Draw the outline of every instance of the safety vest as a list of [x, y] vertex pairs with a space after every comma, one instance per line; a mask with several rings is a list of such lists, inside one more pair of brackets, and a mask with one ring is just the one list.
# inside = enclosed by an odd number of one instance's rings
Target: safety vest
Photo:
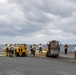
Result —
[[65, 45], [64, 48], [67, 49], [68, 49], [68, 45]]

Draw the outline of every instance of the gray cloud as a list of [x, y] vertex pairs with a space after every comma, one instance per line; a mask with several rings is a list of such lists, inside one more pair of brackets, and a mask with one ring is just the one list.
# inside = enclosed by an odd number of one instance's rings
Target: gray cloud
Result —
[[[67, 37], [70, 39], [66, 42], [70, 43], [69, 40], [70, 40], [71, 42], [74, 38], [73, 43], [76, 43], [74, 42], [76, 35], [76, 30], [75, 32], [76, 26], [76, 20], [75, 22], [76, 16], [76, 1], [74, 0], [25, 0], [27, 1], [23, 0], [4, 0], [2, 1], [0, 0], [0, 32], [1, 40], [3, 36], [4, 38], [2, 39], [7, 39], [10, 38], [13, 40], [16, 42], [18, 41], [21, 42], [18, 38], [23, 39], [22, 42], [24, 42], [25, 41], [31, 43], [34, 41], [34, 43], [36, 43], [42, 41], [44, 43], [49, 40], [54, 39], [56, 39], [62, 41], [64, 44], [66, 41]], [[12, 41], [9, 39], [9, 43], [10, 42]], [[4, 43], [8, 41], [5, 40]], [[72, 35], [72, 38], [71, 37]]]
[[[66, 17], [71, 16], [72, 12], [76, 9], [75, 3], [72, 3], [67, 0], [61, 0], [63, 1], [59, 0], [38, 0], [40, 1], [36, 0], [32, 0], [34, 1], [28, 0], [26, 0], [26, 2], [23, 0], [24, 1], [17, 0], [13, 0], [17, 2], [16, 3], [20, 4], [21, 6], [22, 4], [22, 8], [26, 10], [23, 11], [29, 11], [27, 12], [35, 10], [34, 11], [34, 12], [38, 13], [42, 12], [46, 12], [51, 13], [55, 15], [59, 15], [63, 17]], [[36, 8], [37, 12], [35, 11]]]

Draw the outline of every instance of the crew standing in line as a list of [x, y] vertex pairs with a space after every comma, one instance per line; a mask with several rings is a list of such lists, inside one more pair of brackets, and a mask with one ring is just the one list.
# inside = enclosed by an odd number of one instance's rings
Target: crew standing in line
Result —
[[68, 45], [66, 43], [64, 46], [65, 54], [67, 54], [68, 49]]

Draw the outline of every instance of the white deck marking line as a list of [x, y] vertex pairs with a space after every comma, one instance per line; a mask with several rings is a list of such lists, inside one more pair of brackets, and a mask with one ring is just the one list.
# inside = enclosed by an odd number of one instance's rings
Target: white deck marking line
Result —
[[17, 71], [13, 70], [9, 71], [11, 70], [7, 71], [10, 75], [25, 75]]
[[56, 73], [66, 75], [76, 75], [76, 74], [73, 74], [68, 72], [60, 71], [56, 71]]

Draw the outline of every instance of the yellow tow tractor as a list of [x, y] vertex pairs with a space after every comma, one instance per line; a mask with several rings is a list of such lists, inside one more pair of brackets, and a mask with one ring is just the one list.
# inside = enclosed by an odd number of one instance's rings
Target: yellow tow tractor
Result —
[[15, 51], [15, 56], [27, 56], [28, 54], [27, 48], [26, 44], [20, 44], [22, 45], [18, 45], [20, 46], [16, 48]]

